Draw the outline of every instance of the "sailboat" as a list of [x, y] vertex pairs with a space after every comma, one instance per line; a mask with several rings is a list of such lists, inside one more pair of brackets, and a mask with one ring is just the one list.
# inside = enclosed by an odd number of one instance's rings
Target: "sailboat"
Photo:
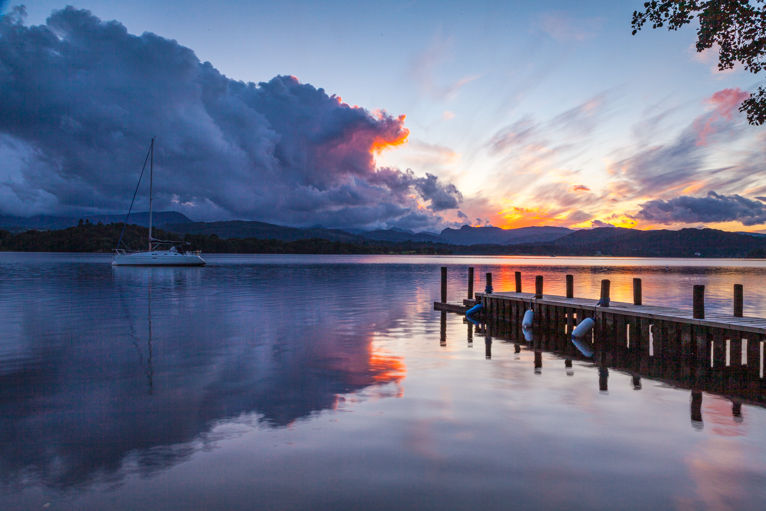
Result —
[[[124, 225], [112, 262], [112, 266], [203, 266], [207, 263], [202, 259], [200, 251], [180, 251], [176, 246], [187, 245], [189, 243], [173, 241], [165, 241], [153, 238], [152, 214], [153, 210], [153, 158], [154, 138], [152, 138], [150, 148], [146, 159], [150, 160], [149, 224], [148, 239], [148, 251], [136, 251], [120, 247], [125, 229], [146, 165], [146, 160]], [[160, 247], [171, 247], [166, 249], [160, 249]]]

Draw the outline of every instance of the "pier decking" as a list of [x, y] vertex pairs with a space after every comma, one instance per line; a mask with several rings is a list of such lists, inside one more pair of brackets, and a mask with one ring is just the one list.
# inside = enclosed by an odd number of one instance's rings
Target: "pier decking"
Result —
[[[486, 336], [488, 357], [491, 352], [491, 337], [528, 345], [530, 349], [551, 351], [572, 357], [589, 359], [601, 367], [628, 367], [638, 375], [643, 374], [694, 389], [711, 391], [766, 406], [766, 380], [764, 376], [764, 351], [766, 347], [766, 318], [746, 317], [742, 316], [742, 286], [735, 286], [732, 314], [704, 313], [704, 287], [694, 286], [694, 306], [691, 310], [642, 304], [640, 279], [634, 279], [634, 303], [609, 301], [610, 281], [602, 281], [601, 300], [572, 297], [572, 277], [567, 275], [567, 297], [543, 294], [543, 277], [537, 277], [535, 293], [520, 292], [521, 278], [517, 271], [517, 292], [476, 293], [475, 299], [466, 299], [462, 302], [448, 302], [446, 294], [446, 272], [442, 272], [442, 301], [434, 303], [434, 309], [442, 311], [442, 327], [446, 328], [446, 312], [463, 313], [476, 302], [483, 303], [483, 309], [473, 318], [481, 324], [475, 328]], [[571, 340], [573, 329], [586, 318], [592, 318], [596, 324], [584, 339], [590, 353], [581, 355]], [[534, 311], [532, 329], [521, 329], [522, 319], [527, 310]], [[487, 287], [491, 289], [491, 274], [487, 274]], [[469, 324], [469, 342], [473, 335]], [[446, 331], [441, 337], [446, 341]]]
[[[693, 311], [661, 306], [637, 305], [625, 302], [610, 302], [609, 307], [597, 307], [598, 300], [585, 298], [569, 298], [558, 296], [545, 295], [541, 298], [535, 298], [535, 293], [499, 292], [490, 294], [476, 293], [477, 299], [482, 302], [491, 314], [499, 314], [508, 313], [508, 305], [504, 302], [512, 302], [511, 309], [520, 306], [546, 312], [546, 308], [564, 309], [575, 314], [578, 318], [591, 317], [599, 315], [606, 317], [622, 316], [626, 318], [640, 318], [659, 321], [670, 321], [678, 323], [747, 332], [766, 336], [766, 318], [738, 317], [717, 313], [706, 313], [704, 320], [693, 318]], [[437, 310], [442, 310], [442, 304], [435, 303]]]

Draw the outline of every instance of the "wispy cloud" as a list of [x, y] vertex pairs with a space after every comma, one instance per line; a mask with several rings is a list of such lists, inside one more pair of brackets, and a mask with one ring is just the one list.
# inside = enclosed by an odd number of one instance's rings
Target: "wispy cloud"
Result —
[[538, 15], [533, 22], [533, 26], [557, 41], [561, 43], [581, 42], [593, 38], [602, 24], [602, 20], [598, 18], [588, 19], [579, 19], [564, 11], [549, 11]]
[[409, 67], [409, 73], [423, 93], [442, 101], [453, 100], [464, 86], [479, 78], [479, 74], [464, 76], [456, 80], [446, 83], [439, 83], [438, 76], [440, 68], [452, 61], [452, 46], [454, 42], [453, 37], [443, 37], [438, 34], [427, 49], [422, 52], [413, 59]]

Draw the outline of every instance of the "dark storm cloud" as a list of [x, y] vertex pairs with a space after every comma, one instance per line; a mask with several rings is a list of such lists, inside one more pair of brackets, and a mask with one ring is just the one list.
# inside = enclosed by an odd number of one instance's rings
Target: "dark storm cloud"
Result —
[[706, 197], [698, 197], [682, 196], [667, 200], [652, 200], [641, 205], [641, 209], [636, 216], [640, 219], [662, 224], [698, 223], [737, 221], [746, 226], [756, 225], [766, 223], [766, 207], [763, 203], [745, 198], [738, 195], [725, 196], [710, 191]]
[[230, 80], [208, 63], [201, 63], [192, 50], [155, 34], [131, 35], [118, 21], [103, 22], [89, 12], [70, 7], [53, 13], [45, 25], [25, 27], [21, 10], [0, 20], [0, 143], [13, 148], [21, 163], [19, 173], [0, 182], [0, 209], [5, 213], [41, 213], [118, 212], [126, 209], [151, 137], [157, 135], [155, 158], [155, 195], [160, 209], [177, 209], [197, 218], [247, 218], [299, 225], [318, 224], [352, 227], [395, 225], [415, 212], [430, 226], [442, 222], [437, 212], [457, 207], [462, 198], [460, 191], [430, 174], [420, 178], [410, 171], [376, 167], [374, 155], [378, 150], [405, 142], [408, 134], [403, 118], [344, 105], [339, 98], [289, 76], [279, 76], [259, 85]]

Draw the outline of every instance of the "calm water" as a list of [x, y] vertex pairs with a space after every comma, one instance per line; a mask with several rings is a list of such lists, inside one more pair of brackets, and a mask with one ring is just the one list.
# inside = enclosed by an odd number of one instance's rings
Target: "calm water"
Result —
[[740, 418], [733, 415], [731, 400], [707, 393], [702, 398], [702, 422], [690, 420], [690, 392], [645, 378], [635, 391], [631, 374], [610, 370], [607, 392], [599, 391], [599, 369], [586, 361], [575, 361], [571, 369], [556, 354], [542, 353], [542, 370], [535, 370], [534, 352], [496, 339], [487, 360], [483, 336], [468, 343], [467, 326], [459, 315], [448, 315], [444, 343], [433, 301], [439, 297], [439, 266], [450, 266], [450, 298], [463, 298], [467, 265], [476, 266], [477, 275], [492, 271], [496, 290], [512, 290], [513, 271], [523, 271], [525, 290], [532, 290], [535, 274], [544, 274], [546, 293], [563, 294], [565, 273], [575, 274], [575, 296], [597, 297], [601, 279], [610, 278], [614, 300], [630, 301], [632, 277], [643, 277], [644, 303], [691, 307], [691, 285], [705, 283], [708, 309], [730, 312], [733, 283], [745, 284], [745, 315], [766, 316], [766, 269], [763, 262], [746, 261], [461, 257], [207, 256], [208, 268], [111, 268], [109, 256], [4, 253], [0, 263], [0, 509], [522, 509], [763, 509], [766, 501], [766, 408], [744, 404]]

